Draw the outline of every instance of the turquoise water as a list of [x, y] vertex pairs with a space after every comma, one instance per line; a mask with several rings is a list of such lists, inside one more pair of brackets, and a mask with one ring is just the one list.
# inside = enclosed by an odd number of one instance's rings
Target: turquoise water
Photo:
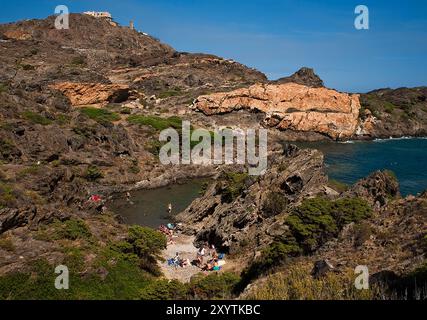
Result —
[[325, 155], [326, 170], [330, 178], [349, 184], [351, 184], [377, 170], [384, 169], [389, 169], [396, 173], [400, 183], [401, 192], [403, 195], [414, 194], [414, 195], [427, 189], [427, 139], [420, 138], [408, 139], [398, 139], [367, 141], [353, 141], [344, 143], [326, 142], [300, 143], [299, 146], [316, 148], [322, 151]]

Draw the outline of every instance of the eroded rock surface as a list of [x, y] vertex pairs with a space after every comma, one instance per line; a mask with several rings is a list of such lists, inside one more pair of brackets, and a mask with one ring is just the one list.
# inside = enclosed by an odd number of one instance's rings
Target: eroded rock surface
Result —
[[[202, 242], [207, 241], [231, 253], [236, 253], [242, 250], [253, 249], [263, 247], [274, 239], [276, 235], [284, 233], [287, 228], [282, 219], [286, 207], [295, 205], [301, 202], [304, 198], [326, 193], [327, 178], [323, 170], [323, 156], [318, 150], [300, 150], [292, 146], [286, 146], [284, 152], [277, 152], [270, 155], [269, 160], [271, 164], [270, 168], [264, 176], [252, 177], [243, 174], [226, 173], [215, 182], [201, 198], [195, 200], [185, 211], [178, 215], [177, 219], [187, 225], [187, 232], [196, 235], [196, 241]], [[277, 202], [280, 198], [282, 205], [270, 210], [266, 208], [272, 200]], [[230, 190], [242, 189], [241, 194], [235, 198], [229, 195]]]
[[359, 96], [355, 94], [340, 93], [334, 90], [323, 88], [313, 88], [293, 83], [284, 84], [259, 84], [225, 93], [216, 93], [199, 97], [194, 103], [193, 107], [207, 115], [222, 114], [244, 109], [265, 113], [265, 122], [268, 126], [277, 128], [281, 130], [291, 130], [305, 132], [317, 132], [335, 139], [343, 139], [351, 137], [357, 128], [360, 108]]
[[121, 102], [126, 101], [129, 96], [129, 86], [120, 84], [83, 83], [62, 82], [49, 86], [53, 89], [61, 91], [70, 101], [73, 106], [86, 105], [110, 102]]

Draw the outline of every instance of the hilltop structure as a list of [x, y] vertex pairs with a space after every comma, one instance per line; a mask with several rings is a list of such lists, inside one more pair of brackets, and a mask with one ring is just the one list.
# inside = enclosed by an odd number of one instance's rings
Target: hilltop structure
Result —
[[92, 16], [96, 18], [104, 18], [109, 20], [112, 21], [112, 17], [111, 13], [107, 12], [99, 12], [91, 11], [87, 11], [82, 14], [84, 14]]

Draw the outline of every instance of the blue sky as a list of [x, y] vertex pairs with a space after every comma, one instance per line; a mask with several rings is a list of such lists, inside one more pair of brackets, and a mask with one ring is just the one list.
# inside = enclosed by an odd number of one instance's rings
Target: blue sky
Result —
[[[355, 0], [326, 0], [322, 1], [306, 0], [165, 0], [7, 0], [0, 0], [0, 23], [32, 18], [43, 18], [54, 13], [55, 5], [66, 4], [72, 13], [88, 10], [110, 11], [117, 22], [127, 25], [132, 18], [137, 29], [153, 35], [180, 51], [211, 53], [236, 60], [266, 73], [269, 78], [274, 79], [291, 74], [302, 66], [313, 67], [329, 87], [344, 91], [361, 92], [384, 87], [418, 86], [427, 84], [427, 0]], [[368, 5], [370, 13], [370, 30], [356, 30], [354, 26], [354, 8], [360, 4]]]

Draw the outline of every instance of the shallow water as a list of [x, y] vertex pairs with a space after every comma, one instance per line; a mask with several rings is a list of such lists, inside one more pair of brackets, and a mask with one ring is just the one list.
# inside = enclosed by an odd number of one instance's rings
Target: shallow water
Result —
[[146, 190], [142, 190], [131, 192], [130, 204], [125, 197], [114, 200], [109, 206], [112, 211], [122, 216], [127, 224], [136, 224], [156, 228], [160, 225], [171, 222], [167, 209], [168, 204], [172, 203], [172, 215], [179, 213], [188, 207], [194, 199], [198, 197], [203, 185], [206, 181], [205, 179], [198, 179], [179, 184], [173, 185], [156, 189]]
[[402, 195], [416, 194], [427, 189], [427, 139], [421, 138], [403, 138], [401, 139], [375, 140], [373, 141], [353, 141], [344, 143], [328, 142], [321, 142], [299, 143], [298, 146], [314, 148], [321, 150], [325, 155], [326, 170], [330, 178], [349, 184], [351, 184], [377, 170], [384, 169], [392, 170], [398, 176]]

